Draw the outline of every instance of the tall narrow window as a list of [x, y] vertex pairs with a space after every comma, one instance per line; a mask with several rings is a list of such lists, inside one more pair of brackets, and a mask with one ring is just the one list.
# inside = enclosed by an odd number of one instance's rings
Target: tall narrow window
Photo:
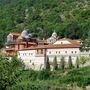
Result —
[[48, 53], [51, 54], [51, 51]]
[[63, 44], [63, 42], [60, 43]]

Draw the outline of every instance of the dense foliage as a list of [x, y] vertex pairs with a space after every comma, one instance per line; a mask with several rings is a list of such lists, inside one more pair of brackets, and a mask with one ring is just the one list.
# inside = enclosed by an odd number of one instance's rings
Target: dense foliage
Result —
[[[27, 70], [24, 67], [24, 65], [21, 60], [18, 59], [14, 57], [15, 58], [9, 59], [1, 55], [0, 56], [0, 90], [67, 90], [67, 88], [70, 88], [78, 86], [81, 87], [87, 87], [85, 86], [90, 85], [90, 69], [89, 65], [88, 67], [79, 68], [75, 69], [76, 68], [72, 69], [60, 69], [52, 71], [51, 71], [48, 69], [39, 71], [29, 70], [31, 69]], [[70, 90], [72, 90], [71, 88]]]
[[85, 87], [90, 84], [90, 67], [84, 67], [86, 68], [81, 68], [77, 69], [67, 70], [67, 74], [66, 72], [58, 71], [53, 71], [53, 72], [45, 70], [39, 71], [35, 71], [31, 70], [23, 71], [21, 75], [18, 79], [19, 79], [18, 82], [10, 87], [8, 88], [11, 90], [23, 90], [21, 89], [26, 90], [58, 90], [56, 89], [61, 90], [67, 90], [68, 87], [67, 87], [69, 84], [69, 87], [73, 87], [77, 86], [81, 87]]
[[4, 90], [13, 85], [16, 84], [17, 80], [18, 82], [18, 77], [19, 77], [21, 73], [24, 68], [24, 64], [19, 60], [16, 58], [15, 57], [10, 60], [7, 58], [1, 55], [0, 56], [0, 90]]
[[78, 38], [83, 39], [87, 38], [87, 34], [90, 28], [90, 20], [89, 15], [90, 17], [90, 11], [89, 0], [54, 0], [0, 0], [0, 37], [1, 35], [0, 42], [0, 47], [2, 47], [4, 43], [6, 35], [11, 31], [20, 32], [25, 28], [30, 30], [28, 31], [34, 34], [32, 35], [35, 37], [41, 37], [39, 38], [45, 37], [45, 38], [50, 36], [52, 32], [53, 31], [55, 30], [58, 34], [59, 35], [63, 37], [74, 38]]

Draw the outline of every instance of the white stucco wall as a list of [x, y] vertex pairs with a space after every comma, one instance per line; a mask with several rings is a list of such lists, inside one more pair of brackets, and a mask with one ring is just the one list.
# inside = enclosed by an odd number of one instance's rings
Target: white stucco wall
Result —
[[[49, 61], [52, 62], [53, 62], [53, 61], [56, 55], [58, 64], [60, 63], [62, 56], [64, 56], [64, 59], [66, 63], [67, 65], [68, 63], [69, 56], [71, 56], [73, 65], [77, 64], [76, 63], [77, 55], [78, 57], [85, 56], [90, 56], [90, 51], [86, 52], [85, 51], [81, 52], [79, 48], [59, 48], [55, 49], [47, 49], [46, 52], [46, 56], [50, 57], [49, 58]], [[45, 57], [42, 55], [38, 55], [36, 54], [36, 50], [21, 50], [23, 51], [18, 51], [18, 58], [21, 58], [25, 64], [27, 68], [31, 68], [35, 70], [39, 70], [43, 68], [44, 68], [44, 63]]]
[[18, 58], [21, 58], [23, 60], [34, 60], [35, 58], [35, 50], [22, 50], [24, 51], [19, 51], [18, 54]]
[[80, 53], [80, 52], [79, 48], [60, 48], [62, 49], [56, 48], [58, 49], [47, 49], [47, 55], [50, 55], [48, 56], [53, 55], [55, 56], [56, 55], [75, 55]]
[[[57, 58], [58, 63], [60, 63], [61, 57], [64, 56], [65, 61], [67, 64], [69, 57], [70, 56], [71, 56], [73, 64], [77, 63], [76, 62], [76, 59], [79, 54], [80, 56], [80, 52], [79, 48], [64, 48], [60, 49], [56, 48], [58, 49], [47, 49], [46, 52], [46, 56], [50, 57], [49, 58], [49, 61], [52, 62], [53, 62], [55, 55]], [[44, 66], [44, 58], [46, 57], [42, 56], [38, 56], [36, 55], [36, 51], [34, 50], [21, 50], [23, 51], [19, 51], [18, 54], [18, 58], [21, 58], [27, 67], [33, 67], [35, 69], [43, 68]]]
[[69, 56], [71, 56], [73, 64], [77, 63], [76, 62], [77, 55], [78, 57], [80, 53], [80, 52], [79, 48], [63, 48], [61, 49], [47, 49], [47, 56], [48, 56], [50, 61], [52, 62], [53, 61], [55, 56], [57, 57], [57, 61], [60, 62], [61, 57], [64, 56], [65, 61], [68, 62]]
[[38, 70], [39, 68], [43, 68], [44, 66], [44, 57], [42, 56], [38, 57], [40, 56], [36, 56], [36, 51], [34, 50], [21, 50], [23, 51], [18, 51], [18, 58], [22, 59], [22, 60], [25, 64], [27, 68], [32, 68]]

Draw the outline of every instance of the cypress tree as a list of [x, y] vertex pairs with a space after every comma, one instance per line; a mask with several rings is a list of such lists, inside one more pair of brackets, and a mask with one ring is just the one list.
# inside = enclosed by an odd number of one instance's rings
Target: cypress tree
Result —
[[63, 55], [61, 58], [60, 65], [61, 69], [63, 70], [65, 67], [65, 63]]
[[69, 68], [71, 69], [73, 67], [72, 60], [71, 56], [69, 56], [68, 63]]
[[57, 58], [55, 55], [53, 62], [54, 71], [55, 70], [57, 70], [58, 69]]

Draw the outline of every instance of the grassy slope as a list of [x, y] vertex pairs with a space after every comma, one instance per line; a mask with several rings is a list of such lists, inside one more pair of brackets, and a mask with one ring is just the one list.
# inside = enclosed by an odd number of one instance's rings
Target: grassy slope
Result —
[[[48, 89], [53, 90], [58, 90], [56, 89], [66, 90], [67, 85], [73, 86], [72, 85], [76, 86], [75, 85], [80, 87], [84, 87], [90, 84], [90, 67], [86, 67], [82, 68], [69, 70], [68, 71], [63, 73], [62, 71], [58, 71], [50, 72], [49, 73], [45, 71], [40, 72], [32, 71], [24, 71], [21, 76], [20, 78], [23, 78], [20, 80], [22, 81], [18, 83], [13, 87], [11, 88], [18, 88], [16, 89], [20, 88], [19, 89], [23, 88], [25, 90], [31, 89], [32, 90], [37, 90], [35, 89], [40, 90], [50, 90]], [[45, 89], [42, 89], [43, 88]]]

